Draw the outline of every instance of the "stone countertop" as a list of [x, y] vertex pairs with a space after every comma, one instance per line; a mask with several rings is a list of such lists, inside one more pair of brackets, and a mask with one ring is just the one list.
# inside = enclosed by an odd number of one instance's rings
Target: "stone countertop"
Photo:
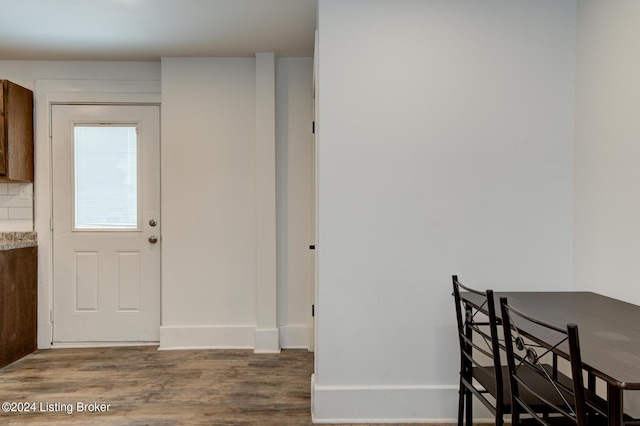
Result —
[[0, 232], [0, 250], [8, 250], [20, 248], [36, 246], [37, 244], [37, 232]]

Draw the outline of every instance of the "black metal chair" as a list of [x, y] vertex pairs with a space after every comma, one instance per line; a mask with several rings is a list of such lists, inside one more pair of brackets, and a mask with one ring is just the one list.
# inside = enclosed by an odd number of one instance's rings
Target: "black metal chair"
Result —
[[[492, 290], [480, 291], [464, 286], [459, 281], [455, 274], [452, 278], [461, 358], [459, 388], [458, 415], [458, 425], [473, 426], [473, 412], [472, 405], [474, 395], [494, 416], [496, 426], [502, 426], [504, 415], [511, 413], [512, 400], [508, 366], [502, 363], [501, 355], [504, 351], [504, 343], [498, 330], [501, 329], [501, 321], [496, 314], [496, 307]], [[547, 406], [535, 400], [528, 400], [537, 412], [546, 416]], [[531, 381], [540, 382], [545, 380], [533, 372], [527, 373]], [[555, 402], [562, 402], [554, 392], [548, 392], [548, 398]], [[547, 365], [547, 369], [554, 370], [553, 365]]]
[[[511, 402], [505, 399], [505, 371], [502, 367], [499, 355], [500, 351], [494, 300], [492, 290], [480, 291], [464, 286], [458, 280], [458, 276], [452, 276], [461, 359], [460, 372], [458, 412], [458, 426], [462, 425], [464, 420], [467, 426], [471, 426], [473, 422], [473, 414], [472, 405], [474, 396], [486, 406], [495, 417], [497, 426], [501, 426], [503, 417], [508, 411], [505, 402]], [[488, 311], [488, 315], [482, 313], [483, 308]], [[486, 359], [478, 361], [482, 354]], [[473, 300], [467, 297], [471, 295], [475, 296]]]
[[[546, 426], [559, 424], [581, 426], [607, 423], [602, 400], [593, 395], [587, 400], [584, 384], [578, 330], [578, 326], [570, 323], [565, 327], [559, 327], [532, 317], [509, 305], [506, 298], [501, 298], [500, 302], [512, 400], [512, 425], [540, 425]], [[551, 355], [556, 351], [563, 352], [569, 361], [571, 373], [570, 377], [560, 373], [541, 362], [544, 357]], [[540, 416], [540, 404], [545, 405], [549, 411], [544, 416]], [[532, 374], [538, 377], [536, 381], [531, 380]]]

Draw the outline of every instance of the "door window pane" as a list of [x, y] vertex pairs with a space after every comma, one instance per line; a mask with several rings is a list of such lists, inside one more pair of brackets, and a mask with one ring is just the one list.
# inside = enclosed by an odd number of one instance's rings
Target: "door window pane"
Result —
[[75, 229], [138, 229], [138, 152], [136, 127], [131, 125], [82, 125], [74, 126], [74, 151]]

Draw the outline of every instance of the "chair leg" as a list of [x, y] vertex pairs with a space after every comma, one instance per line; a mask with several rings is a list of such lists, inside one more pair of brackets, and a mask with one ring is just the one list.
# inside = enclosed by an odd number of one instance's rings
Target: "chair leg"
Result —
[[495, 426], [503, 426], [504, 422], [504, 412], [503, 407], [497, 405], [496, 407], [495, 422]]
[[466, 393], [466, 401], [465, 405], [466, 405], [465, 409], [466, 417], [466, 426], [473, 426], [473, 411], [472, 407], [473, 401], [473, 396], [472, 392], [468, 391]]
[[458, 426], [463, 426], [464, 407], [465, 399], [465, 388], [461, 380], [460, 379], [459, 390], [458, 412]]

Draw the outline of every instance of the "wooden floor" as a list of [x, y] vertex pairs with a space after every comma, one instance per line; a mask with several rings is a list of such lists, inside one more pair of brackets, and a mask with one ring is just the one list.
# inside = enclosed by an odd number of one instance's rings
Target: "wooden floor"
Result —
[[[158, 351], [155, 346], [138, 347], [75, 349], [56, 349], [36, 352], [0, 370], [0, 403], [13, 402], [14, 409], [35, 408], [35, 412], [0, 412], [0, 424], [5, 425], [237, 425], [310, 425], [310, 380], [313, 369], [313, 354], [305, 350], [284, 350], [279, 354], [255, 354], [251, 351], [223, 350]], [[90, 412], [89, 409], [103, 409], [103, 412]], [[77, 411], [80, 405], [86, 411]]]

